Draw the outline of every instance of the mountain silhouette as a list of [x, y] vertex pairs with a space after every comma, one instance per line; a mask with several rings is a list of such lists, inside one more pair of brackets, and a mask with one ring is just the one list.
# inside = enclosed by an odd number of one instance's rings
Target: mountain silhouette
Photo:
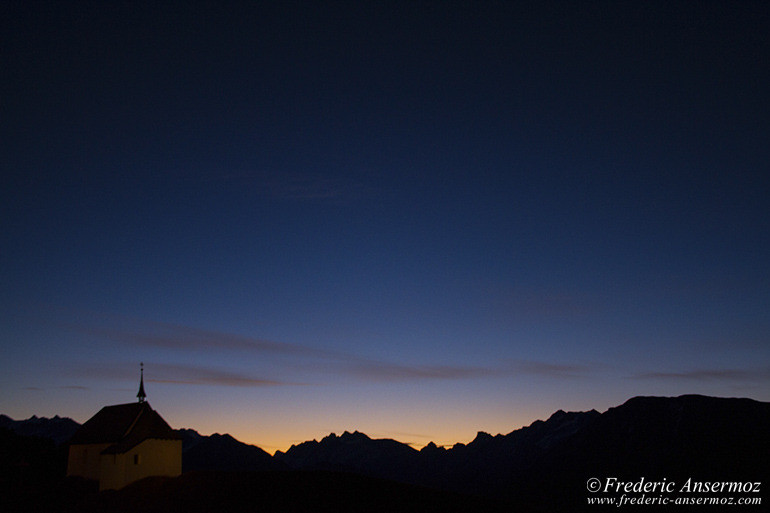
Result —
[[450, 491], [502, 499], [521, 506], [550, 510], [573, 509], [585, 499], [587, 478], [612, 476], [633, 479], [638, 477], [677, 479], [695, 476], [701, 479], [728, 480], [766, 480], [770, 458], [770, 404], [751, 400], [688, 395], [679, 397], [636, 397], [603, 413], [558, 411], [549, 418], [503, 435], [479, 432], [472, 442], [443, 449], [431, 443], [419, 452], [404, 444], [390, 440], [373, 440], [360, 433], [346, 433], [339, 437], [331, 435], [318, 442], [305, 442], [275, 456], [293, 469], [347, 471]]
[[28, 419], [16, 421], [5, 415], [0, 415], [0, 428], [5, 428], [19, 435], [45, 438], [53, 440], [55, 444], [59, 445], [67, 442], [80, 426], [80, 424], [69, 418], [56, 416], [50, 419], [49, 418], [33, 416]]
[[177, 431], [182, 437], [183, 445], [183, 472], [196, 471], [252, 471], [279, 470], [285, 468], [282, 464], [271, 457], [267, 452], [256, 446], [243, 443], [237, 440], [228, 434], [213, 434], [209, 436], [202, 435], [191, 429], [181, 429]]
[[486, 492], [507, 482], [517, 470], [526, 469], [561, 441], [573, 436], [599, 416], [597, 411], [575, 413], [555, 412], [547, 421], [537, 421], [527, 427], [516, 430], [506, 435], [493, 435], [480, 431], [473, 441], [467, 444], [456, 444], [448, 450], [431, 442], [419, 451], [406, 444], [389, 439], [372, 439], [363, 433], [346, 431], [340, 437], [333, 433], [319, 441], [309, 441], [293, 446], [285, 453], [277, 452], [274, 458], [294, 470], [319, 470], [351, 472], [376, 477], [448, 489]]
[[[527, 469], [526, 477], [517, 481], [506, 489], [494, 490], [497, 496], [527, 498], [533, 503], [543, 504], [543, 496], [553, 509], [563, 509], [585, 495], [585, 484], [589, 478], [612, 476], [627, 480], [638, 480], [642, 475], [651, 480], [666, 478], [670, 481], [682, 482], [689, 478], [707, 481], [760, 481], [764, 484], [770, 476], [770, 403], [751, 400], [688, 395], [674, 398], [652, 397], [636, 397], [617, 407], [611, 408], [571, 436], [552, 447]], [[556, 496], [543, 494], [546, 479], [564, 491]], [[763, 504], [769, 499], [765, 493]]]
[[[51, 497], [69, 497], [74, 510], [119, 511], [127, 504], [140, 504], [147, 511], [162, 510], [148, 505], [158, 498], [178, 497], [171, 510], [185, 511], [177, 504], [190, 504], [187, 497], [200, 497], [200, 504], [212, 504], [207, 498], [235, 494], [226, 501], [249, 505], [255, 499], [269, 511], [283, 511], [282, 505], [292, 504], [293, 511], [335, 511], [334, 496], [363, 501], [371, 511], [389, 511], [376, 505], [391, 504], [391, 510], [421, 511], [408, 504], [462, 504], [470, 510], [586, 511], [587, 479], [613, 477], [623, 480], [682, 480], [770, 482], [770, 403], [752, 400], [688, 395], [677, 397], [636, 397], [604, 412], [556, 412], [548, 418], [505, 434], [493, 435], [480, 431], [473, 441], [446, 449], [429, 442], [421, 451], [392, 439], [373, 439], [357, 430], [299, 444], [272, 456], [256, 446], [245, 444], [224, 433], [204, 436], [191, 429], [182, 429], [184, 475], [175, 479], [148, 478], [111, 495], [90, 496], [86, 489], [62, 485], [66, 445], [56, 445], [78, 423], [58, 417], [17, 421], [0, 415], [0, 448], [5, 456], [0, 475], [6, 497], [20, 496], [38, 506], [52, 506], [38, 490], [40, 483], [45, 483]], [[388, 499], [390, 493], [411, 497], [412, 503]], [[339, 511], [356, 511], [351, 503], [337, 504]], [[293, 490], [305, 490], [306, 498], [292, 496]], [[313, 503], [312, 493], [323, 499]]]
[[381, 478], [393, 479], [408, 482], [412, 480], [405, 474], [419, 462], [419, 452], [408, 445], [389, 439], [371, 439], [366, 435], [357, 431], [352, 433], [345, 431], [340, 437], [333, 433], [319, 441], [309, 441], [291, 447], [286, 453], [276, 452], [275, 459], [285, 464], [288, 468], [306, 470], [346, 471]]

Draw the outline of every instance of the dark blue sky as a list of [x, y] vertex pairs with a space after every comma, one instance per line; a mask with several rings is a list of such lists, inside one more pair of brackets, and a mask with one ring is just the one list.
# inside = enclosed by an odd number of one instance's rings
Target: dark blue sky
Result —
[[15, 417], [58, 413], [82, 421], [103, 405], [131, 401], [138, 361], [146, 361], [148, 397], [174, 426], [229, 432], [271, 450], [345, 428], [420, 444], [466, 441], [477, 431], [506, 432], [559, 409], [602, 409], [639, 394], [705, 393], [770, 399], [770, 226], [768, 164], [770, 157], [770, 9], [765, 2], [333, 2], [232, 3], [6, 2], [0, 8], [2, 152], [2, 233], [0, 410]]

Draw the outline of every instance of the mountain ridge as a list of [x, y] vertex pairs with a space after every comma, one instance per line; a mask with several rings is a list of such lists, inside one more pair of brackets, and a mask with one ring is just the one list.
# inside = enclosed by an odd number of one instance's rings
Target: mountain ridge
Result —
[[[610, 407], [602, 414], [596, 410], [567, 412], [560, 409], [551, 414], [546, 420], [538, 419], [529, 424], [505, 433], [491, 434], [484, 431], [478, 431], [475, 438], [467, 443], [457, 442], [450, 447], [440, 446], [431, 441], [420, 449], [415, 449], [409, 444], [389, 438], [372, 438], [357, 430], [351, 432], [346, 430], [341, 435], [331, 432], [320, 440], [308, 440], [291, 446], [285, 451], [277, 450], [272, 457], [282, 458], [297, 448], [327, 443], [336, 440], [348, 445], [354, 440], [377, 442], [387, 442], [408, 448], [417, 453], [423, 452], [427, 448], [429, 452], [433, 450], [446, 451], [461, 450], [468, 447], [480, 447], [493, 440], [498, 440], [513, 436], [520, 436], [523, 430], [538, 429], [556, 420], [571, 419], [574, 423], [578, 417], [604, 415], [620, 408], [631, 406], [648, 407], [652, 402], [671, 401], [696, 401], [727, 402], [747, 404], [770, 404], [770, 403], [743, 397], [719, 397], [696, 394], [687, 394], [678, 396], [635, 396], [616, 406]], [[16, 420], [5, 414], [0, 414], [0, 428], [5, 428], [23, 436], [33, 436], [52, 439], [57, 444], [65, 443], [81, 424], [70, 418], [57, 415], [50, 418], [33, 415], [28, 419]], [[238, 440], [228, 433], [213, 433], [209, 435], [203, 435], [190, 428], [181, 428], [174, 430], [181, 435], [184, 442], [185, 450], [193, 449], [199, 444], [212, 439], [222, 443], [235, 443], [256, 448], [268, 455], [268, 453], [255, 444], [249, 444]]]
[[[555, 411], [550, 417], [504, 434], [491, 435], [480, 430], [471, 442], [446, 448], [430, 443], [420, 450], [392, 439], [374, 439], [358, 431], [329, 434], [320, 440], [307, 441], [271, 456], [259, 447], [243, 443], [227, 434], [202, 435], [191, 429], [178, 429], [183, 441], [183, 475], [197, 472], [232, 473], [275, 472], [337, 476], [356, 475], [379, 482], [395, 482], [454, 494], [490, 498], [519, 506], [523, 510], [576, 511], [576, 505], [585, 504], [587, 479], [612, 476], [622, 479], [655, 479], [682, 480], [690, 477], [720, 481], [770, 481], [770, 403], [746, 398], [720, 398], [697, 395], [674, 397], [636, 396], [601, 413], [595, 410], [580, 412]], [[21, 429], [25, 424], [39, 428], [49, 419], [53, 425], [62, 425], [61, 418], [16, 421], [2, 415], [0, 423]]]
[[8, 429], [19, 435], [51, 439], [55, 444], [60, 445], [67, 442], [70, 438], [81, 425], [69, 417], [61, 417], [56, 414], [53, 418], [39, 417], [34, 415], [27, 419], [17, 421], [6, 415], [0, 413], [0, 428]]

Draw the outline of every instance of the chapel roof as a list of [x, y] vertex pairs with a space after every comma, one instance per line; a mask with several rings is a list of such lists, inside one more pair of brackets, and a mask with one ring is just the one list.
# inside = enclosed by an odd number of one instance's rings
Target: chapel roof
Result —
[[147, 439], [162, 439], [175, 440], [181, 438], [147, 402], [137, 402], [103, 407], [99, 412], [81, 426], [70, 440], [70, 444], [112, 444], [102, 452], [108, 454], [118, 454], [123, 453]]

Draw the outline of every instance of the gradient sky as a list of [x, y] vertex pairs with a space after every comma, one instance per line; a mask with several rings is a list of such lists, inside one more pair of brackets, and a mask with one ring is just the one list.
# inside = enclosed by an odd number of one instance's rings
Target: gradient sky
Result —
[[148, 400], [172, 426], [227, 433], [272, 452], [334, 431], [357, 430], [414, 444], [468, 442], [479, 430], [504, 434], [558, 410], [604, 410], [637, 395], [705, 394], [770, 400], [770, 8], [767, 2], [293, 2], [226, 4], [219, 2], [25, 2], [0, 3], [0, 230], [0, 411], [16, 419], [59, 414], [83, 422], [105, 405], [134, 402], [142, 360]]

